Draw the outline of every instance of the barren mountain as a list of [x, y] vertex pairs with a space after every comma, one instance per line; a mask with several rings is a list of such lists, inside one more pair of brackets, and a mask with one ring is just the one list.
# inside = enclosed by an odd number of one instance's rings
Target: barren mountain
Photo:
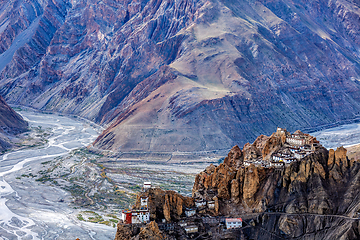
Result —
[[200, 0], [168, 0], [110, 1], [82, 0], [76, 1], [0, 0], [0, 37], [5, 40], [0, 43], [0, 92], [9, 102], [27, 105], [44, 110], [76, 114], [109, 126], [93, 144], [97, 148], [118, 151], [205, 151], [217, 149], [227, 149], [236, 144], [243, 144], [263, 133], [268, 134], [277, 126], [285, 126], [288, 130], [305, 129], [351, 120], [358, 117], [360, 112], [360, 33], [360, 6], [358, 1], [344, 0], [295, 1], [287, 0], [235, 1], [219, 0], [210, 1]]
[[3, 98], [0, 95], [0, 151], [2, 151], [11, 147], [10, 139], [15, 135], [20, 133], [26, 131], [28, 126], [27, 122], [23, 120], [23, 118], [7, 105]]

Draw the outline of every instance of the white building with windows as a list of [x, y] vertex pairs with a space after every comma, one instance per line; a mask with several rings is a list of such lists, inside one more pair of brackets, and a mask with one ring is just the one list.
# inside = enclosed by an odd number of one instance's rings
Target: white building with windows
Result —
[[151, 182], [144, 182], [143, 187], [143, 191], [147, 191], [146, 190], [151, 188]]
[[302, 146], [306, 144], [306, 137], [304, 135], [300, 134], [292, 134], [291, 137], [287, 137], [285, 141], [291, 145], [296, 146]]
[[187, 222], [183, 221], [180, 221], [179, 224], [182, 228], [183, 227], [187, 226]]
[[299, 151], [301, 149], [298, 147], [293, 147], [289, 148], [289, 150], [291, 153], [295, 153]]
[[205, 201], [207, 200], [202, 199], [200, 200], [196, 200], [195, 202], [195, 206], [198, 208], [205, 207], [207, 202]]
[[227, 230], [228, 229], [238, 228], [242, 227], [242, 219], [240, 218], [226, 218], [225, 221]]
[[270, 162], [270, 167], [280, 168], [284, 167], [284, 162]]
[[293, 157], [289, 158], [288, 158], [283, 161], [285, 164], [291, 164], [293, 162], [297, 161], [297, 159]]
[[194, 208], [186, 208], [185, 211], [185, 215], [188, 217], [194, 216], [196, 213], [196, 209]]
[[144, 210], [132, 210], [131, 213], [132, 216], [131, 221], [132, 224], [141, 223], [146, 223], [150, 222], [150, 213], [148, 209]]
[[245, 161], [244, 160], [243, 164], [245, 167], [250, 166], [252, 163], [253, 162]]
[[186, 233], [188, 234], [193, 233], [197, 233], [198, 231], [198, 226], [194, 225], [189, 225], [191, 226], [187, 226], [184, 228]]
[[208, 201], [207, 204], [208, 208], [211, 209], [215, 209], [215, 201], [211, 200], [212, 201]]
[[277, 162], [284, 161], [285, 157], [278, 155], [273, 155], [272, 158], [273, 161]]
[[147, 208], [148, 204], [148, 197], [140, 197], [140, 201], [141, 207], [143, 207]]
[[305, 157], [306, 155], [307, 157], [307, 153], [303, 151], [299, 151], [299, 152], [294, 153], [294, 157], [299, 160]]

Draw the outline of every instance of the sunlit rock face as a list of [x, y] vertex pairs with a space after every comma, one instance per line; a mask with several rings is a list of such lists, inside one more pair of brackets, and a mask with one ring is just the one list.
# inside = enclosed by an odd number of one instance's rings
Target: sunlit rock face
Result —
[[[234, 156], [247, 155], [245, 150], [241, 150], [236, 146], [231, 151], [225, 161], [218, 166], [210, 166], [196, 176], [193, 189], [193, 197], [210, 200], [216, 196], [219, 202], [219, 216], [243, 216], [247, 213], [259, 213], [251, 230], [243, 230], [248, 239], [269, 239], [268, 235], [262, 235], [265, 228], [268, 233], [277, 234], [285, 239], [305, 237], [307, 239], [360, 239], [358, 213], [360, 202], [356, 197], [356, 193], [360, 190], [358, 182], [360, 165], [358, 161], [347, 159], [347, 149], [340, 147], [329, 151], [321, 146], [311, 154], [280, 169], [258, 167], [254, 165], [237, 167], [234, 161]], [[260, 137], [251, 145], [256, 145]]]
[[360, 112], [360, 71], [359, 4], [351, 1], [272, 1], [268, 0], [258, 1], [191, 1], [187, 0], [171, 1], [53, 1], [16, 1], [0, 0], [0, 33], [2, 41], [0, 47], [0, 91], [9, 102], [28, 105], [41, 109], [76, 114], [109, 126], [95, 142], [95, 147], [115, 151], [199, 151], [230, 148], [236, 144], [242, 145], [261, 134], [269, 134], [278, 126], [283, 126], [290, 130], [310, 128], [356, 117]]
[[[156, 223], [166, 219], [166, 223], [176, 225], [185, 222], [195, 222], [199, 229], [199, 235], [205, 236], [209, 232], [219, 231], [218, 224], [210, 224], [203, 219], [217, 217], [223, 218], [242, 217], [243, 221], [251, 223], [245, 227], [228, 233], [220, 231], [219, 235], [212, 234], [207, 239], [306, 239], [360, 239], [359, 229], [360, 225], [359, 217], [360, 199], [358, 198], [360, 170], [360, 162], [347, 157], [347, 150], [343, 147], [328, 150], [319, 145], [302, 158], [279, 167], [266, 167], [242, 164], [245, 159], [267, 159], [265, 155], [273, 155], [269, 149], [283, 150], [293, 148], [281, 140], [284, 135], [291, 137], [290, 133], [281, 129], [269, 137], [261, 135], [251, 144], [246, 144], [242, 150], [237, 145], [232, 148], [223, 162], [216, 166], [212, 164], [196, 175], [192, 191], [192, 198], [183, 196], [176, 192], [154, 187], [138, 194], [133, 209], [140, 209], [145, 198], [150, 209], [150, 220], [156, 220], [140, 230], [138, 224], [118, 224], [115, 240], [122, 239], [147, 239], [140, 237], [146, 233], [149, 237], [154, 235], [161, 236], [165, 239], [186, 239], [184, 230], [180, 227], [169, 230], [158, 231]], [[305, 139], [313, 144], [319, 144], [315, 138], [296, 130], [295, 134], [301, 134]], [[184, 210], [191, 208], [197, 209], [194, 217], [186, 217]], [[201, 206], [201, 202], [207, 202], [207, 206]], [[210, 202], [215, 205], [209, 207]], [[250, 147], [254, 152], [249, 151]]]

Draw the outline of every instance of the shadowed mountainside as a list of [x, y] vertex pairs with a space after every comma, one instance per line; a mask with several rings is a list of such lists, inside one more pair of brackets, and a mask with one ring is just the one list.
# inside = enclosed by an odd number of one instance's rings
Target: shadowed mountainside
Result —
[[26, 131], [28, 126], [27, 122], [23, 120], [23, 118], [7, 105], [3, 98], [0, 95], [0, 151], [2, 151], [11, 147], [10, 138], [19, 133]]
[[2, 41], [0, 48], [0, 58], [7, 66], [0, 66], [0, 91], [9, 102], [26, 105], [45, 110], [76, 114], [109, 126], [94, 143], [95, 148], [117, 151], [157, 151], [161, 152], [184, 151], [204, 151], [218, 149], [227, 149], [236, 144], [243, 144], [281, 125], [292, 131], [340, 122], [359, 117], [360, 109], [360, 79], [359, 40], [360, 13], [359, 2], [347, 0], [294, 1], [289, 0], [233, 1], [146, 0], [132, 1], [43, 1], [0, 0], [0, 33]]

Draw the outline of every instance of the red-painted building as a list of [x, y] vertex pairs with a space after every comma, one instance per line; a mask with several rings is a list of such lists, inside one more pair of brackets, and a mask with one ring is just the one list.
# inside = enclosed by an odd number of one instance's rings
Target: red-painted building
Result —
[[122, 212], [121, 219], [123, 222], [123, 223], [127, 224], [131, 224], [132, 222], [132, 211], [130, 210], [123, 210]]
[[148, 209], [139, 209], [141, 210], [135, 209], [131, 209], [133, 210], [123, 210], [121, 216], [121, 220], [126, 224], [146, 223], [148, 223], [150, 220], [150, 213]]

